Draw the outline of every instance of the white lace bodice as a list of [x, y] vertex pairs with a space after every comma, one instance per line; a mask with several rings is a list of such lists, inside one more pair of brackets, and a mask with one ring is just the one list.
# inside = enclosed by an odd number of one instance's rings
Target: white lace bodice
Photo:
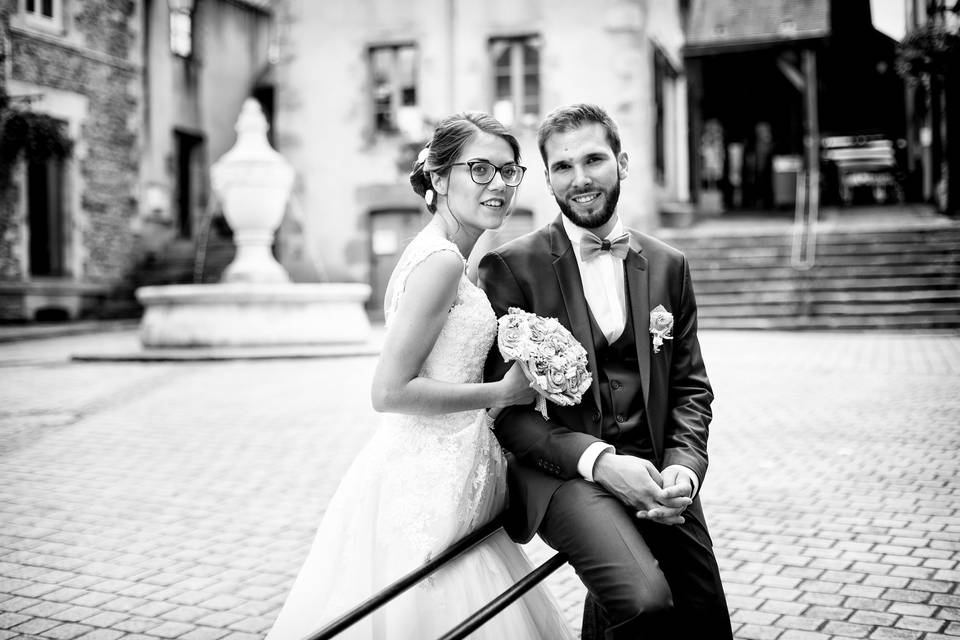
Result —
[[[482, 408], [453, 413], [430, 415], [385, 414], [373, 448], [380, 448], [383, 459], [389, 458], [391, 467], [409, 470], [392, 475], [388, 482], [392, 494], [407, 496], [409, 500], [383, 505], [383, 522], [401, 529], [403, 538], [410, 542], [415, 555], [441, 549], [498, 513], [505, 501], [505, 461], [497, 441], [484, 421]], [[464, 272], [459, 281], [457, 295], [434, 346], [421, 367], [420, 376], [451, 383], [482, 383], [483, 366], [497, 331], [496, 316], [484, 292], [469, 280]], [[385, 316], [388, 329], [394, 320], [394, 313], [404, 293], [408, 277], [427, 257], [439, 251], [452, 251], [466, 263], [455, 245], [428, 226], [413, 240], [402, 255], [388, 285]]]
[[[459, 282], [456, 300], [450, 310], [446, 321], [433, 349], [424, 363], [420, 373], [423, 377], [449, 382], [481, 382], [485, 358], [495, 338], [497, 326], [496, 316], [485, 294], [469, 280], [464, 272]], [[412, 271], [431, 255], [439, 251], [452, 251], [467, 265], [455, 244], [440, 236], [433, 229], [427, 228], [414, 239], [403, 253], [392, 275], [387, 288], [389, 299], [385, 301], [385, 313], [386, 325], [390, 326], [393, 314], [403, 294], [407, 279]]]

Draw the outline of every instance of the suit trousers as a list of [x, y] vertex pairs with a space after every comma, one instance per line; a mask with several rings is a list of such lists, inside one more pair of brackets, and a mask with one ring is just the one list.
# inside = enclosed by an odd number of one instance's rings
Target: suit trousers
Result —
[[716, 560], [698, 501], [685, 512], [683, 525], [665, 525], [637, 519], [632, 511], [598, 484], [580, 479], [565, 481], [552, 497], [538, 533], [552, 547], [566, 555], [589, 593], [585, 610], [584, 639], [588, 638], [589, 627], [600, 627], [607, 640], [633, 640], [669, 638], [673, 640], [727, 640], [732, 638], [731, 624]]

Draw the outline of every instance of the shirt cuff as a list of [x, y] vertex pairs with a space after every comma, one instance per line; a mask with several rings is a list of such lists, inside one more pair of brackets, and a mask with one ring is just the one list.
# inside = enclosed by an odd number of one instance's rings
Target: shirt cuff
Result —
[[593, 473], [596, 461], [602, 453], [615, 451], [613, 446], [601, 441], [591, 443], [582, 454], [577, 465], [577, 469], [581, 476], [588, 481], [594, 481]]

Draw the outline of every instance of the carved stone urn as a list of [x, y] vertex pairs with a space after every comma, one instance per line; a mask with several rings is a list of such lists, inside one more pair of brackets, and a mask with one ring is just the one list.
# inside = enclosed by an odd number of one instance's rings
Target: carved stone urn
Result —
[[238, 142], [212, 166], [212, 182], [237, 245], [237, 255], [218, 284], [182, 284], [140, 287], [135, 294], [145, 309], [140, 328], [141, 344], [151, 350], [212, 348], [236, 357], [247, 357], [253, 353], [297, 355], [311, 352], [301, 347], [364, 343], [370, 339], [371, 327], [363, 306], [372, 289], [366, 283], [293, 283], [271, 252], [272, 239], [283, 217], [294, 179], [294, 169], [270, 146], [266, 138], [267, 124], [259, 104], [253, 99], [246, 100], [236, 126]]
[[289, 277], [284, 268], [274, 259], [271, 250], [274, 235], [282, 220], [294, 179], [294, 170], [286, 160], [270, 146], [266, 136], [268, 124], [257, 101], [249, 97], [244, 103], [235, 128], [238, 134], [236, 144], [211, 167], [212, 188], [222, 203], [225, 218], [233, 232], [237, 250], [234, 261], [226, 268], [222, 277], [222, 282], [289, 282]]

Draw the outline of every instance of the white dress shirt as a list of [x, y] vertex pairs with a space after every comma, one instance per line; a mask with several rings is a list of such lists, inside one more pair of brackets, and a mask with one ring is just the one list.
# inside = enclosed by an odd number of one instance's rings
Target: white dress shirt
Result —
[[[562, 223], [573, 247], [579, 270], [587, 303], [608, 343], [612, 344], [619, 338], [625, 327], [626, 318], [624, 272], [624, 261], [616, 257], [610, 251], [601, 251], [599, 255], [585, 262], [580, 256], [580, 247], [582, 236], [591, 232], [574, 224], [564, 215]], [[612, 239], [624, 234], [624, 226], [618, 218], [611, 232], [604, 239]]]
[[[587, 303], [589, 308], [609, 344], [615, 342], [624, 331], [627, 315], [624, 276], [624, 261], [605, 250], [592, 259], [585, 261], [580, 256], [580, 245], [583, 235], [591, 232], [573, 223], [563, 215], [562, 224], [572, 246], [579, 270]], [[596, 462], [602, 453], [615, 451], [614, 447], [604, 442], [596, 442], [587, 447], [578, 461], [578, 472], [588, 481], [594, 481], [593, 473]], [[625, 230], [621, 220], [617, 216], [614, 226], [604, 239], [612, 240], [623, 234]], [[695, 496], [699, 485], [699, 479], [694, 471], [686, 467], [676, 465], [691, 478]], [[643, 337], [638, 335], [635, 339], [639, 340]]]

